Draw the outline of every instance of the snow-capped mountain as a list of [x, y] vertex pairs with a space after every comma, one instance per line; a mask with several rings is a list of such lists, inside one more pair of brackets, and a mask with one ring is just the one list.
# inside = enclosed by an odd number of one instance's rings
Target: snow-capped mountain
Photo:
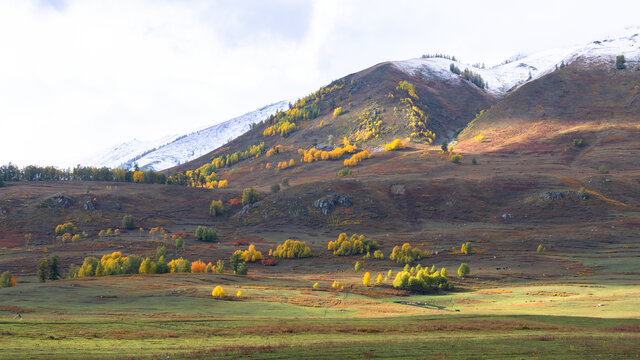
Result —
[[149, 141], [142, 141], [135, 139], [118, 145], [112, 148], [104, 150], [81, 162], [82, 165], [87, 166], [102, 167], [104, 166], [112, 168], [121, 167], [121, 165], [131, 159], [136, 155], [155, 150], [156, 149], [173, 141], [180, 136], [177, 135], [172, 135], [160, 139]]
[[414, 75], [419, 72], [426, 76], [453, 81], [459, 81], [459, 76], [449, 70], [452, 63], [461, 70], [468, 69], [482, 77], [488, 85], [487, 91], [496, 96], [500, 96], [529, 81], [535, 79], [553, 71], [563, 63], [568, 64], [576, 60], [592, 63], [606, 63], [613, 64], [617, 55], [624, 55], [627, 61], [636, 64], [640, 61], [640, 33], [633, 33], [626, 36], [614, 37], [592, 42], [585, 45], [543, 51], [528, 55], [520, 55], [513, 57], [504, 63], [490, 68], [479, 68], [463, 63], [442, 58], [418, 58], [393, 62], [396, 67], [409, 74]]
[[131, 169], [136, 164], [143, 169], [163, 170], [197, 158], [221, 146], [249, 130], [252, 124], [258, 123], [280, 110], [287, 110], [289, 101], [280, 101], [240, 116], [198, 131], [183, 135], [175, 135], [152, 141], [142, 141], [134, 140], [124, 143], [84, 161], [82, 165], [99, 167], [124, 168]]

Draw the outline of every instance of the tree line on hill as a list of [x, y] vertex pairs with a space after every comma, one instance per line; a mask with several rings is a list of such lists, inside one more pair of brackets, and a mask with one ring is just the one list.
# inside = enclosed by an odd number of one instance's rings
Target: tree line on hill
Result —
[[0, 166], [0, 184], [7, 182], [30, 181], [71, 181], [75, 180], [90, 181], [137, 182], [135, 183], [160, 184], [171, 184], [170, 179], [163, 173], [150, 170], [143, 171], [138, 169], [130, 170], [119, 168], [113, 169], [105, 167], [88, 167], [78, 166], [72, 169], [59, 169], [52, 166], [39, 166], [29, 165], [21, 168], [10, 163], [5, 165]]

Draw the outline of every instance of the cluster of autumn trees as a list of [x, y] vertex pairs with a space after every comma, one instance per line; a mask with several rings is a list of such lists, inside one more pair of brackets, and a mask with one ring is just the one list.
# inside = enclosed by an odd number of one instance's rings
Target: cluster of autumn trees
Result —
[[[227, 297], [227, 295], [223, 288], [221, 286], [217, 286], [213, 289], [212, 294], [212, 296], [219, 299], [223, 299]], [[242, 297], [242, 291], [240, 290], [238, 290], [236, 294], [237, 299]]]
[[257, 145], [249, 145], [245, 151], [240, 152], [236, 152], [229, 154], [223, 154], [212, 159], [211, 163], [204, 166], [204, 167], [209, 166], [210, 171], [226, 167], [230, 167], [240, 161], [251, 158], [257, 158], [262, 155], [265, 151], [265, 145], [263, 141]]
[[387, 143], [384, 148], [386, 152], [387, 151], [400, 150], [405, 149], [405, 145], [400, 139], [396, 139], [391, 142], [392, 143]]
[[284, 147], [281, 145], [276, 145], [275, 147], [271, 148], [267, 151], [265, 155], [268, 157], [281, 153], [285, 151]]
[[353, 155], [348, 159], [345, 159], [343, 164], [346, 166], [355, 166], [362, 161], [367, 159], [371, 157], [371, 153], [367, 150], [363, 150]]
[[0, 276], [0, 288], [10, 287], [14, 287], [17, 286], [17, 282], [15, 277], [13, 276], [11, 272], [7, 271], [4, 271]]
[[409, 243], [403, 243], [402, 247], [396, 246], [394, 247], [390, 256], [390, 259], [398, 263], [410, 263], [414, 261], [422, 258], [423, 254], [421, 250], [417, 248], [413, 248]]
[[410, 82], [406, 81], [400, 81], [397, 86], [396, 89], [398, 91], [406, 91], [411, 98], [418, 99], [418, 95], [416, 93], [415, 85]]
[[109, 228], [105, 230], [100, 230], [98, 234], [98, 236], [101, 240], [104, 237], [110, 238], [112, 237], [116, 237], [120, 234], [120, 230], [116, 228], [116, 229]]
[[427, 125], [429, 119], [427, 114], [422, 110], [418, 104], [413, 102], [419, 99], [415, 91], [415, 87], [412, 83], [405, 81], [401, 81], [396, 89], [396, 90], [406, 92], [408, 96], [400, 99], [401, 107], [394, 107], [394, 113], [400, 114], [407, 122], [410, 129], [412, 129], [411, 138], [416, 141], [425, 142], [431, 144], [435, 139], [435, 133], [428, 128]]
[[330, 241], [328, 244], [328, 250], [333, 251], [334, 255], [344, 256], [364, 254], [369, 253], [370, 251], [378, 249], [379, 245], [374, 241], [365, 237], [364, 235], [360, 235], [354, 234], [349, 238], [346, 233], [341, 233], [336, 241]]
[[76, 278], [96, 276], [103, 276], [127, 274], [152, 274], [175, 273], [211, 273], [216, 272], [221, 274], [224, 269], [224, 260], [218, 260], [215, 266], [211, 262], [207, 263], [200, 260], [192, 262], [181, 257], [170, 261], [166, 263], [166, 247], [162, 246], [156, 249], [155, 261], [149, 258], [142, 258], [135, 255], [131, 255], [124, 257], [121, 252], [117, 251], [107, 255], [102, 256], [99, 260], [95, 257], [89, 257], [85, 258], [82, 266], [78, 267], [71, 265], [69, 272], [69, 278]]
[[[375, 285], [382, 285], [391, 278], [393, 287], [418, 292], [430, 292], [442, 290], [452, 290], [454, 285], [449, 282], [446, 268], [443, 267], [438, 270], [434, 264], [430, 269], [419, 264], [414, 267], [410, 267], [407, 263], [402, 271], [398, 272], [394, 279], [392, 270], [389, 270], [385, 277], [379, 273], [375, 280]], [[463, 263], [458, 270], [458, 275], [462, 278], [470, 273], [470, 269], [468, 265]], [[371, 273], [366, 272], [362, 279], [363, 286], [371, 286], [372, 279]], [[337, 280], [330, 286], [337, 290], [344, 288], [341, 284]], [[356, 262], [354, 269], [359, 272], [362, 268], [360, 263]], [[319, 284], [315, 283], [312, 289], [319, 289]]]
[[348, 139], [345, 137], [343, 140], [344, 147], [337, 147], [330, 151], [321, 151], [314, 148], [307, 151], [303, 149], [298, 149], [298, 153], [302, 156], [302, 162], [310, 163], [314, 161], [327, 160], [339, 160], [347, 153], [354, 153], [358, 150], [356, 145], [351, 145]]
[[264, 259], [264, 258], [261, 252], [255, 249], [255, 245], [251, 244], [252, 245], [249, 245], [248, 249], [243, 251], [241, 250], [236, 250], [233, 254], [232, 256], [236, 256], [241, 260], [245, 262], [255, 262]]
[[265, 145], [262, 141], [259, 145], [249, 145], [246, 150], [232, 153], [224, 153], [214, 158], [210, 162], [194, 170], [176, 172], [169, 177], [169, 182], [173, 184], [178, 184], [192, 187], [211, 188], [224, 188], [228, 187], [228, 180], [221, 180], [219, 176], [214, 172], [218, 169], [229, 167], [243, 160], [260, 157], [265, 151]]
[[382, 120], [383, 118], [384, 109], [375, 103], [365, 109], [358, 115], [357, 121], [357, 127], [351, 137], [354, 141], [365, 141], [373, 138], [377, 138], [386, 130]]
[[221, 215], [224, 211], [224, 206], [222, 200], [212, 200], [209, 210], [210, 215], [214, 217]]
[[55, 231], [56, 238], [63, 243], [68, 243], [70, 242], [75, 243], [79, 242], [83, 238], [85, 238], [89, 235], [85, 232], [81, 232], [71, 221], [66, 223], [62, 224], [56, 226]]
[[243, 190], [242, 199], [242, 205], [247, 205], [252, 204], [259, 201], [260, 199], [260, 194], [258, 190], [257, 191], [254, 187], [250, 187]]
[[[266, 128], [263, 132], [263, 136], [270, 136], [279, 135], [282, 137], [284, 137], [296, 130], [295, 122], [293, 122], [293, 115], [291, 116], [287, 116], [280, 119], [273, 125]], [[315, 103], [304, 108], [304, 110], [300, 112], [295, 110], [295, 115], [300, 115], [301, 118], [307, 118], [311, 119], [317, 117], [319, 113], [319, 107]]]
[[[293, 159], [288, 160], [290, 161], [286, 161], [278, 162], [277, 164], [277, 168], [281, 170], [288, 169], [286, 168], [293, 167], [295, 164], [295, 160]], [[271, 163], [267, 163], [265, 167], [266, 168], [272, 168]]]
[[290, 105], [289, 109], [285, 111], [281, 111], [269, 117], [265, 122], [267, 126], [263, 131], [263, 136], [273, 136], [277, 135], [284, 137], [293, 132], [297, 129], [296, 122], [302, 120], [310, 120], [320, 116], [320, 101], [327, 95], [344, 87], [344, 80], [321, 88], [317, 91], [299, 100], [294, 104]]
[[311, 256], [311, 249], [307, 246], [305, 242], [294, 240], [288, 239], [282, 244], [278, 245], [275, 251], [269, 250], [269, 256], [272, 256], [280, 258], [303, 258]]
[[[282, 145], [278, 145], [266, 151], [266, 156], [269, 157], [274, 156], [272, 155], [283, 153], [285, 150], [283, 146]], [[287, 168], [292, 167], [296, 164], [294, 159], [291, 159], [287, 161], [282, 161], [277, 163], [276, 167], [281, 170]], [[265, 168], [272, 168], [272, 164], [268, 161], [265, 165]]]
[[422, 268], [420, 264], [407, 270], [408, 264], [404, 270], [397, 274], [393, 282], [393, 286], [397, 288], [408, 289], [408, 290], [426, 292], [424, 291], [445, 290], [449, 290], [453, 288], [453, 285], [448, 282], [446, 268], [442, 268], [437, 271], [434, 265], [430, 270], [428, 267]]

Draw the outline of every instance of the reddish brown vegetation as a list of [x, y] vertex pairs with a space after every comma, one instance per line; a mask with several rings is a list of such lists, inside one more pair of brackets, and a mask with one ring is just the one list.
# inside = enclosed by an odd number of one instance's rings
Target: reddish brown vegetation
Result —
[[18, 307], [19, 306], [6, 305], [2, 305], [4, 306], [0, 306], [0, 311], [5, 311], [13, 313], [27, 313], [34, 312], [34, 309]]
[[265, 266], [273, 266], [277, 265], [277, 261], [274, 259], [263, 259], [262, 261], [261, 259], [261, 264]]

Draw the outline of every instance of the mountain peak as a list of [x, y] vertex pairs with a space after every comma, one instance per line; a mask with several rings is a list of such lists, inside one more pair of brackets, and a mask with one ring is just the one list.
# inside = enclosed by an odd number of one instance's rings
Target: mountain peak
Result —
[[597, 40], [584, 45], [545, 50], [526, 55], [518, 54], [508, 59], [501, 64], [488, 68], [482, 68], [461, 62], [454, 58], [450, 59], [442, 56], [424, 57], [392, 62], [392, 64], [402, 71], [413, 76], [417, 74], [446, 81], [460, 81], [460, 77], [449, 70], [452, 63], [461, 70], [467, 69], [483, 78], [487, 84], [486, 92], [494, 96], [501, 96], [521, 85], [555, 70], [556, 65], [567, 64], [577, 60], [592, 64], [613, 63], [618, 55], [624, 55], [627, 61], [640, 62], [640, 28], [627, 30], [626, 34]]

